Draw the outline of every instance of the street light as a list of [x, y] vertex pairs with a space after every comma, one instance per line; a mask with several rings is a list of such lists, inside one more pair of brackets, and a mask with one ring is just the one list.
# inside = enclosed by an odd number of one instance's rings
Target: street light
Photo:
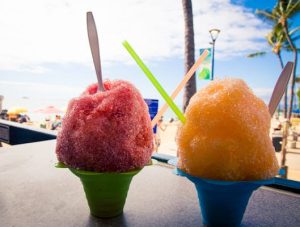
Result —
[[215, 79], [214, 78], [214, 60], [215, 46], [215, 42], [220, 32], [220, 30], [218, 29], [212, 29], [210, 30], [209, 31], [209, 32], [211, 36], [212, 42], [209, 44], [212, 44], [213, 48], [212, 59], [212, 73], [211, 80]]

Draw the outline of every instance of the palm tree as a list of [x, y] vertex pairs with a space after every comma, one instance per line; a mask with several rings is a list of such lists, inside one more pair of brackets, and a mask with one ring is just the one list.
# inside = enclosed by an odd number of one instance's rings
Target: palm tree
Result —
[[292, 111], [294, 95], [295, 79], [296, 71], [297, 59], [298, 61], [297, 49], [294, 43], [291, 38], [290, 33], [289, 19], [292, 19], [296, 14], [300, 13], [300, 1], [298, 0], [278, 0], [277, 4], [276, 5], [273, 9], [272, 11], [267, 10], [263, 11], [261, 10], [257, 10], [256, 13], [259, 14], [267, 19], [271, 20], [275, 23], [275, 27], [279, 27], [278, 26], [282, 28], [286, 36], [286, 38], [290, 46], [292, 51], [294, 54], [294, 65], [291, 79], [290, 100], [288, 112], [288, 119], [290, 119]]
[[[272, 53], [274, 53], [277, 57], [279, 61], [280, 65], [283, 70], [284, 67], [283, 61], [282, 59], [281, 50], [286, 40], [285, 36], [282, 30], [276, 29], [277, 30], [273, 29], [266, 37], [266, 39], [268, 43], [272, 49]], [[250, 54], [247, 57], [251, 58], [258, 57], [266, 55], [267, 52], [263, 51], [259, 52], [258, 52]], [[287, 115], [287, 90], [284, 95], [284, 116], [286, 119]]]
[[[277, 57], [279, 61], [280, 65], [283, 70], [284, 67], [283, 62], [281, 54], [281, 50], [283, 46], [285, 41], [285, 37], [283, 33], [283, 31], [277, 30], [272, 30], [265, 38], [272, 49], [272, 53], [274, 53]], [[260, 52], [258, 52], [250, 54], [246, 57], [252, 58], [255, 57], [263, 56], [268, 52], [262, 51]]]
[[[284, 66], [281, 53], [282, 53], [282, 50], [288, 51], [292, 51], [292, 49], [288, 41], [287, 40], [285, 33], [281, 27], [282, 26], [277, 26], [273, 28], [273, 29], [266, 37], [267, 43], [271, 46], [272, 50], [272, 54], [273, 52], [277, 57], [279, 61], [280, 65], [283, 70]], [[299, 26], [290, 31], [289, 34], [293, 43], [295, 43], [300, 37], [300, 35], [295, 33], [300, 30], [300, 26]], [[258, 57], [266, 55], [267, 51], [262, 51], [258, 52], [247, 55], [247, 57], [251, 58]], [[287, 118], [287, 90], [284, 95], [284, 117]], [[300, 49], [296, 48], [299, 53]]]
[[[292, 107], [294, 96], [295, 83], [297, 78], [296, 77], [297, 56], [300, 49], [296, 47], [296, 60], [294, 56], [294, 59], [295, 63], [293, 71], [293, 75], [294, 81], [291, 87], [292, 87], [291, 95], [293, 95], [293, 98], [290, 99], [289, 112], [288, 110], [289, 116], [288, 114], [289, 119], [290, 119], [292, 111]], [[300, 36], [295, 33], [300, 30], [300, 27], [296, 27], [298, 28], [292, 29], [289, 33], [289, 35], [292, 41], [292, 43], [295, 43], [297, 39], [298, 40]], [[290, 43], [285, 35], [285, 31], [284, 34], [284, 38], [285, 42], [283, 43], [282, 48], [283, 49], [289, 52], [293, 51], [295, 56], [295, 52], [294, 52], [292, 47], [291, 47]], [[287, 111], [286, 113], [287, 107], [287, 89], [284, 96], [285, 104], [285, 114], [284, 116], [286, 119], [287, 115]], [[277, 29], [281, 30], [283, 29], [279, 28]]]
[[[193, 65], [195, 61], [194, 57], [195, 51], [194, 38], [193, 17], [192, 4], [191, 0], [182, 0], [184, 17], [185, 31], [185, 72], [189, 72], [188, 71]], [[188, 104], [191, 97], [195, 94], [196, 90], [196, 82], [195, 73], [187, 83], [186, 83], [184, 91], [183, 100], [183, 109], [184, 113]]]

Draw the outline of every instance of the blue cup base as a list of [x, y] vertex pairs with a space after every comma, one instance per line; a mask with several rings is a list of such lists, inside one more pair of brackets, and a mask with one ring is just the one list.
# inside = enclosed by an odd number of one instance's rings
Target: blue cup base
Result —
[[184, 172], [177, 168], [174, 172], [178, 175], [186, 177], [195, 184], [197, 192], [202, 215], [203, 224], [209, 226], [240, 226], [249, 200], [254, 190], [258, 189], [260, 186], [273, 183], [274, 179], [255, 181], [221, 181], [204, 179], [192, 176]]

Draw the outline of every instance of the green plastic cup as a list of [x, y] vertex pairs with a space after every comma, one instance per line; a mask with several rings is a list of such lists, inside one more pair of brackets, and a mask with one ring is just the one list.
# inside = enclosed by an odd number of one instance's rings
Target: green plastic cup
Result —
[[107, 218], [114, 217], [120, 215], [123, 211], [131, 181], [132, 179], [141, 169], [134, 170], [126, 172], [118, 173], [101, 173], [85, 171], [69, 168], [72, 173], [79, 177], [82, 183], [86, 196], [90, 210], [91, 214], [94, 216], [102, 218]]

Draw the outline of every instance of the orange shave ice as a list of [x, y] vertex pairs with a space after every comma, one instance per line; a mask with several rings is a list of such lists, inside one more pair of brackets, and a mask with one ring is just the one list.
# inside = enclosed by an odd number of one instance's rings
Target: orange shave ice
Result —
[[255, 96], [242, 79], [226, 79], [213, 81], [209, 85], [198, 92], [192, 97], [185, 113], [186, 119], [186, 123], [178, 130], [177, 140], [179, 152], [179, 157], [178, 168], [193, 176], [209, 179], [231, 181], [245, 181], [267, 179], [274, 177], [277, 173], [279, 168], [277, 160], [275, 156], [275, 151], [269, 136], [270, 123], [271, 119], [268, 108], [262, 100]]

